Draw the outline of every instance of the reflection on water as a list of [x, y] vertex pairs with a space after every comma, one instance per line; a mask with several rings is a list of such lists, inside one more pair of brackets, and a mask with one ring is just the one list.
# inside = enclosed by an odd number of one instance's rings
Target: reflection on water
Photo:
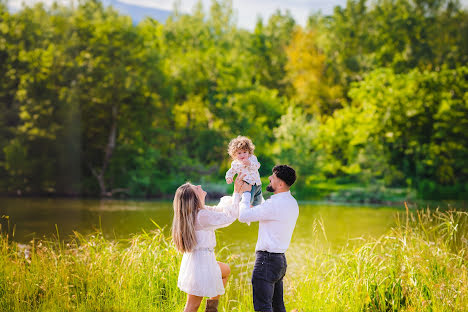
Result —
[[[9, 198], [0, 200], [0, 214], [9, 216], [10, 234], [15, 226], [14, 239], [21, 242], [28, 242], [33, 238], [48, 238], [57, 236], [56, 224], [61, 239], [65, 239], [77, 231], [85, 235], [101, 229], [105, 237], [109, 239], [130, 237], [132, 233], [137, 233], [154, 229], [155, 227], [151, 220], [153, 220], [162, 226], [170, 223], [172, 216], [172, 207], [170, 202], [146, 202], [103, 200], [53, 199], [23, 199]], [[7, 220], [2, 218], [2, 230], [5, 231], [8, 226]]]
[[[9, 216], [9, 225], [6, 218], [2, 219], [2, 231], [6, 232], [9, 226], [11, 236], [14, 226], [14, 239], [21, 242], [26, 243], [33, 238], [49, 238], [57, 236], [56, 224], [61, 239], [66, 239], [76, 231], [86, 235], [101, 229], [105, 237], [109, 239], [130, 237], [132, 233], [139, 233], [143, 231], [149, 231], [155, 228], [152, 220], [169, 232], [172, 219], [172, 202], [149, 201], [91, 200], [69, 199], [29, 199], [5, 198], [0, 200], [0, 215]], [[293, 237], [293, 245], [299, 247], [308, 245], [312, 239], [318, 239], [331, 247], [337, 247], [347, 243], [349, 239], [368, 235], [377, 236], [383, 234], [394, 222], [393, 216], [399, 208], [343, 206], [320, 204], [300, 204], [300, 214]], [[249, 226], [236, 221], [233, 225], [217, 231], [218, 244], [228, 248], [231, 252], [254, 251], [257, 235], [258, 226], [255, 222]]]

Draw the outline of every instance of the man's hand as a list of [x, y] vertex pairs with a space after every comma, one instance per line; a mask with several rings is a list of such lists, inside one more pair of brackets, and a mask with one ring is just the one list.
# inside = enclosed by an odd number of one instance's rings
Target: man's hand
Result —
[[233, 179], [231, 178], [226, 178], [226, 180], [227, 184], [231, 184], [233, 181]]
[[237, 193], [243, 193], [251, 190], [251, 185], [244, 181], [243, 180], [244, 176], [245, 178], [245, 174], [241, 174], [237, 176], [234, 183], [234, 192]]

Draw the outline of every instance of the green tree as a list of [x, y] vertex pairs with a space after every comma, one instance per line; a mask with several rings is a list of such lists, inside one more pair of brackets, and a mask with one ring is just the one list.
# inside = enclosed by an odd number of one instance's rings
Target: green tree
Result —
[[285, 79], [287, 58], [285, 50], [291, 40], [291, 35], [295, 26], [295, 21], [288, 10], [284, 14], [279, 10], [270, 16], [265, 26], [261, 18], [258, 20], [254, 31], [250, 36], [247, 48], [249, 52], [249, 62], [248, 67], [253, 71], [252, 76], [254, 81], [268, 88], [278, 90], [280, 96], [285, 94], [289, 82]]
[[[429, 181], [441, 186], [452, 186], [459, 185], [463, 188], [467, 180], [466, 160], [468, 153], [466, 148], [468, 127], [464, 116], [468, 113], [467, 98], [466, 66], [455, 70], [445, 69], [439, 72], [424, 72], [414, 70], [407, 74], [395, 74], [392, 70], [386, 69], [377, 70], [368, 75], [363, 82], [354, 84], [350, 92], [351, 104], [338, 111], [323, 124], [319, 137], [326, 156], [324, 169], [332, 174], [361, 175], [366, 172], [368, 180], [370, 172], [374, 178], [383, 179], [387, 185], [409, 185], [421, 189], [421, 185]], [[440, 194], [441, 199], [445, 196], [459, 196], [456, 194]]]
[[321, 172], [318, 161], [322, 156], [317, 144], [317, 139], [320, 124], [316, 119], [309, 120], [302, 109], [290, 106], [285, 114], [282, 116], [278, 127], [274, 129], [275, 141], [273, 148], [274, 158], [276, 163], [285, 163], [291, 165], [296, 169], [298, 178], [297, 188], [303, 189], [309, 177], [317, 174]]
[[297, 27], [292, 36], [291, 42], [285, 50], [289, 60], [286, 64], [286, 76], [293, 89], [292, 98], [296, 100], [306, 113], [317, 116], [328, 115], [341, 106], [340, 102], [342, 101], [341, 88], [333, 83], [327, 75], [325, 64], [326, 57], [318, 47], [317, 44], [316, 34], [312, 31], [304, 31], [301, 27]]
[[319, 47], [323, 49], [327, 58], [327, 68], [335, 82], [344, 87], [346, 92], [351, 82], [364, 80], [366, 73], [381, 67], [390, 67], [398, 73], [404, 73], [416, 68], [423, 70], [436, 70], [444, 65], [454, 68], [467, 63], [468, 32], [468, 16], [466, 10], [462, 9], [458, 1], [447, 0], [441, 1], [422, 0], [418, 1], [404, 0], [380, 0], [370, 3], [365, 0], [353, 1], [349, 0], [345, 7], [336, 7], [331, 17], [316, 16], [310, 18], [309, 28], [315, 29], [321, 33], [319, 43]]

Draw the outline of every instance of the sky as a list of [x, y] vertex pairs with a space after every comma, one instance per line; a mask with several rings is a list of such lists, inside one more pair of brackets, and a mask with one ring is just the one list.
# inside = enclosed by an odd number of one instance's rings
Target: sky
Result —
[[[258, 16], [260, 16], [265, 20], [278, 9], [289, 10], [297, 22], [304, 25], [311, 12], [317, 12], [320, 10], [326, 14], [332, 13], [334, 6], [339, 5], [344, 6], [347, 0], [231, 0], [234, 8], [237, 12], [238, 25], [243, 28], [254, 29]], [[121, 2], [165, 9], [166, 10], [173, 10], [175, 0], [118, 0]], [[180, 0], [181, 10], [189, 13], [198, 0]], [[210, 6], [211, 0], [202, 0], [205, 8]]]
[[[305, 25], [307, 18], [311, 13], [320, 11], [325, 14], [330, 14], [336, 5], [344, 6], [347, 0], [231, 0], [234, 8], [237, 12], [238, 26], [252, 30], [255, 26], [258, 16], [260, 16], [265, 20], [278, 9], [284, 10], [288, 9], [299, 24]], [[174, 7], [174, 3], [177, 1], [180, 3], [180, 9], [184, 12], [191, 12], [193, 7], [198, 0], [102, 0], [105, 4], [113, 1], [117, 1], [130, 4], [172, 11]], [[22, 2], [30, 4], [40, 1], [50, 4], [55, 0], [9, 0], [9, 6], [14, 9], [20, 8]], [[212, 0], [202, 0], [205, 8], [209, 7]], [[468, 7], [468, 0], [462, 0], [460, 1], [465, 8]], [[58, 2], [69, 2], [74, 0], [58, 0]]]
[[[255, 27], [258, 15], [265, 20], [278, 9], [284, 10], [288, 9], [291, 13], [297, 22], [304, 25], [311, 12], [318, 12], [320, 9], [324, 14], [331, 13], [335, 5], [344, 5], [347, 0], [232, 0], [233, 6], [237, 13], [237, 20], [240, 27], [251, 29]], [[172, 11], [177, 0], [116, 0], [124, 3]], [[43, 2], [49, 5], [55, 0], [9, 0], [9, 7], [15, 10], [20, 9], [22, 1], [29, 5], [39, 2]], [[181, 11], [189, 13], [199, 0], [179, 0]], [[205, 8], [209, 8], [211, 0], [202, 0]], [[59, 3], [67, 3], [71, 0], [58, 0]], [[113, 0], [104, 0], [103, 3], [112, 3]]]

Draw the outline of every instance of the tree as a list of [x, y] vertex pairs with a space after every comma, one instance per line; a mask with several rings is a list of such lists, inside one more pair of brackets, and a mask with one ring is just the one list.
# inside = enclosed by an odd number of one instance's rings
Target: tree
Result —
[[[152, 65], [151, 70], [158, 73], [158, 60], [145, 49], [143, 39], [129, 18], [120, 16], [111, 8], [104, 9], [100, 3], [91, 2], [84, 5], [76, 12], [75, 23], [77, 44], [84, 42], [88, 43], [80, 52], [76, 59], [80, 67], [76, 86], [80, 90], [78, 100], [80, 104], [82, 122], [82, 137], [91, 139], [84, 141], [82, 147], [84, 160], [98, 183], [101, 195], [106, 196], [118, 191], [126, 190], [127, 182], [122, 178], [126, 176], [128, 162], [121, 161], [132, 157], [123, 157], [118, 153], [130, 153], [141, 147], [134, 143], [141, 140], [140, 136], [146, 137], [145, 127], [151, 127], [155, 114], [161, 106], [157, 91], [153, 89], [155, 81], [149, 78], [144, 66]], [[112, 166], [112, 159], [121, 160], [118, 165]]]
[[290, 106], [285, 114], [282, 116], [278, 127], [274, 129], [275, 138], [275, 142], [273, 146], [274, 155], [276, 163], [285, 163], [294, 167], [297, 172], [299, 184], [304, 185], [307, 178], [319, 172], [318, 160], [320, 157], [320, 151], [317, 147], [317, 139], [319, 127], [319, 123], [315, 119], [309, 120], [301, 109]]
[[293, 31], [296, 23], [289, 11], [282, 13], [279, 10], [271, 15], [265, 26], [260, 18], [258, 21], [254, 31], [250, 36], [248, 47], [250, 61], [249, 67], [254, 71], [253, 76], [254, 81], [268, 88], [278, 90], [280, 96], [284, 95], [288, 86], [288, 81], [285, 79], [287, 58], [285, 50], [291, 39], [291, 34]]
[[465, 185], [468, 179], [468, 172], [466, 168], [468, 134], [468, 125], [464, 116], [468, 113], [467, 98], [466, 66], [455, 70], [445, 69], [439, 72], [424, 72], [414, 70], [407, 74], [395, 74], [392, 70], [386, 69], [377, 70], [368, 75], [364, 81], [354, 84], [350, 92], [352, 103], [336, 113], [323, 124], [319, 137], [320, 143], [327, 156], [325, 169], [334, 174], [361, 174], [371, 170], [374, 178], [383, 179], [387, 185], [403, 185], [407, 183], [412, 187], [419, 187], [425, 181], [431, 181], [442, 186]]
[[370, 3], [365, 0], [348, 1], [345, 8], [336, 7], [331, 17], [315, 16], [311, 17], [309, 25], [320, 32], [319, 46], [324, 52], [327, 58], [327, 66], [335, 82], [343, 87], [346, 94], [351, 82], [363, 80], [367, 72], [382, 67], [390, 67], [398, 73], [404, 73], [416, 68], [423, 70], [436, 70], [441, 68], [444, 64], [453, 68], [467, 63], [468, 33], [468, 17], [466, 10], [462, 10], [458, 1], [447, 0], [441, 1], [422, 0], [418, 1], [404, 0], [380, 0]]
[[293, 88], [292, 98], [296, 100], [306, 113], [310, 115], [328, 115], [341, 106], [342, 97], [340, 87], [333, 84], [331, 80], [327, 75], [325, 63], [326, 57], [320, 50], [317, 45], [315, 32], [311, 31], [305, 31], [301, 27], [297, 27], [293, 34], [292, 40], [286, 50], [288, 61], [286, 64], [286, 76]]

